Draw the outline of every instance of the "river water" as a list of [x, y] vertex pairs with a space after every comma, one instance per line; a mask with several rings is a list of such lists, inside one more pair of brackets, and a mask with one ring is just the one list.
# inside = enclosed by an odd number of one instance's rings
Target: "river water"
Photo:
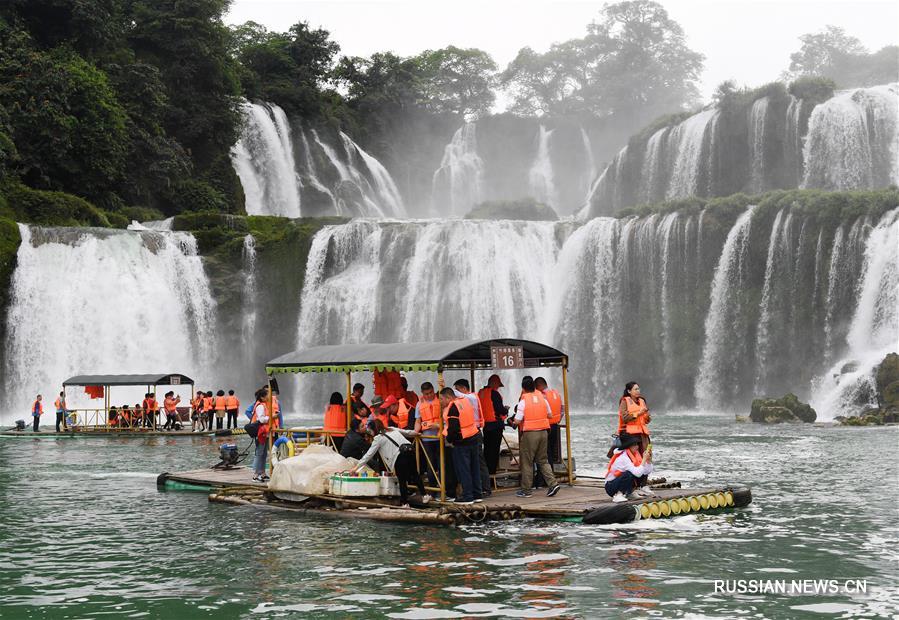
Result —
[[[612, 527], [528, 520], [454, 529], [296, 516], [209, 503], [204, 493], [156, 490], [157, 473], [210, 465], [217, 459], [215, 439], [0, 438], [0, 616], [12, 618], [187, 617], [296, 618], [332, 617], [449, 618], [461, 617], [592, 618], [631, 616], [671, 618], [893, 617], [899, 607], [897, 532], [899, 496], [899, 428], [839, 428], [827, 426], [763, 426], [734, 422], [732, 416], [673, 412], [654, 415], [654, 449], [659, 474], [694, 485], [730, 481], [752, 485], [754, 501], [748, 508], [715, 516], [690, 515]], [[867, 594], [806, 595], [714, 593], [714, 579], [840, 579], [867, 580]], [[575, 416], [574, 451], [581, 474], [599, 473], [613, 414], [594, 413]]]

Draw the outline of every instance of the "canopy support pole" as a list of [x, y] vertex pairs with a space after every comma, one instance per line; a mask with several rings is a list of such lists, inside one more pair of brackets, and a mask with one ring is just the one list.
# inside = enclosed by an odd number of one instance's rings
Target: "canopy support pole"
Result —
[[274, 417], [273, 400], [274, 400], [271, 383], [271, 376], [267, 375], [268, 397], [268, 414], [269, 418], [268, 423], [268, 434], [266, 440], [268, 444], [268, 459], [269, 472], [273, 472], [273, 440], [272, 429]]
[[350, 431], [352, 419], [352, 394], [351, 371], [346, 371], [346, 388], [347, 386], [346, 397], [346, 418], [347, 432]]
[[571, 454], [570, 412], [569, 405], [569, 394], [567, 378], [567, 359], [562, 366], [562, 375], [564, 398], [565, 424], [566, 438], [566, 461], [568, 481], [569, 486], [573, 485], [573, 478]]
[[475, 365], [476, 364], [472, 363], [470, 369], [470, 389], [472, 393], [477, 393], [477, 388], [475, 382]]
[[[438, 417], [439, 456], [440, 464], [440, 476], [439, 480], [440, 492], [440, 501], [445, 503], [446, 497], [445, 472], [446, 467], [445, 458], [445, 446], [443, 430], [443, 418], [442, 411]], [[438, 400], [439, 398], [439, 392], [443, 390], [445, 386], [442, 368], [438, 372]]]

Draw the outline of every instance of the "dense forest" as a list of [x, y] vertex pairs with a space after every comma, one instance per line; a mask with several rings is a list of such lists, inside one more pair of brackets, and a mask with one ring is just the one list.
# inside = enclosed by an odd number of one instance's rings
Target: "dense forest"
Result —
[[[610, 119], [634, 133], [661, 115], [695, 109], [703, 57], [688, 47], [683, 30], [656, 1], [634, 0], [605, 5], [581, 37], [558, 43], [542, 53], [525, 46], [505, 69], [482, 50], [447, 47], [404, 58], [387, 51], [364, 58], [343, 56], [328, 32], [299, 22], [284, 32], [273, 32], [252, 21], [232, 28], [223, 23], [229, 0], [9, 0], [0, 7], [0, 215], [25, 222], [123, 227], [132, 219], [144, 220], [190, 211], [243, 212], [243, 192], [229, 158], [241, 130], [240, 100], [275, 102], [291, 115], [339, 128], [367, 146], [386, 142], [395, 128], [406, 123], [454, 123], [491, 114], [499, 89], [510, 95], [509, 115], [556, 117], [585, 116]], [[831, 78], [840, 88], [892, 81], [898, 71], [896, 46], [872, 53], [838, 27], [803, 37], [784, 77], [790, 79], [812, 76]], [[729, 82], [719, 89], [720, 98], [733, 98], [740, 88]]]

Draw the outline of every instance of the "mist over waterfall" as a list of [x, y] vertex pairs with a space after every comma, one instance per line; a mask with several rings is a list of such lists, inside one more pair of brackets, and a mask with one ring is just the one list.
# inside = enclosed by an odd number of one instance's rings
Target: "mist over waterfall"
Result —
[[27, 412], [36, 393], [43, 392], [47, 400], [65, 379], [76, 374], [182, 372], [200, 381], [213, 377], [216, 336], [214, 328], [215, 306], [193, 236], [183, 233], [134, 232], [99, 229], [45, 228], [20, 225], [22, 240], [18, 253], [18, 265], [13, 277], [7, 323], [3, 385], [4, 415], [21, 416]]
[[531, 195], [543, 204], [553, 206], [557, 204], [553, 168], [550, 156], [550, 143], [553, 132], [541, 124], [537, 138], [537, 147], [532, 166], [529, 171], [529, 180]]
[[432, 201], [435, 212], [447, 215], [463, 215], [483, 200], [483, 162], [477, 152], [476, 122], [469, 122], [460, 127], [454, 134], [450, 143], [446, 145], [440, 166], [434, 174], [432, 182]]

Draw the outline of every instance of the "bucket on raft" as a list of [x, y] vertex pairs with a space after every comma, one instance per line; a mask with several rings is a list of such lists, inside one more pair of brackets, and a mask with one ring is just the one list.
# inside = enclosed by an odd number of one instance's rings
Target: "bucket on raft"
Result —
[[342, 497], [375, 497], [380, 495], [381, 487], [381, 476], [371, 476], [367, 477], [361, 476], [333, 475], [329, 480], [329, 494]]

